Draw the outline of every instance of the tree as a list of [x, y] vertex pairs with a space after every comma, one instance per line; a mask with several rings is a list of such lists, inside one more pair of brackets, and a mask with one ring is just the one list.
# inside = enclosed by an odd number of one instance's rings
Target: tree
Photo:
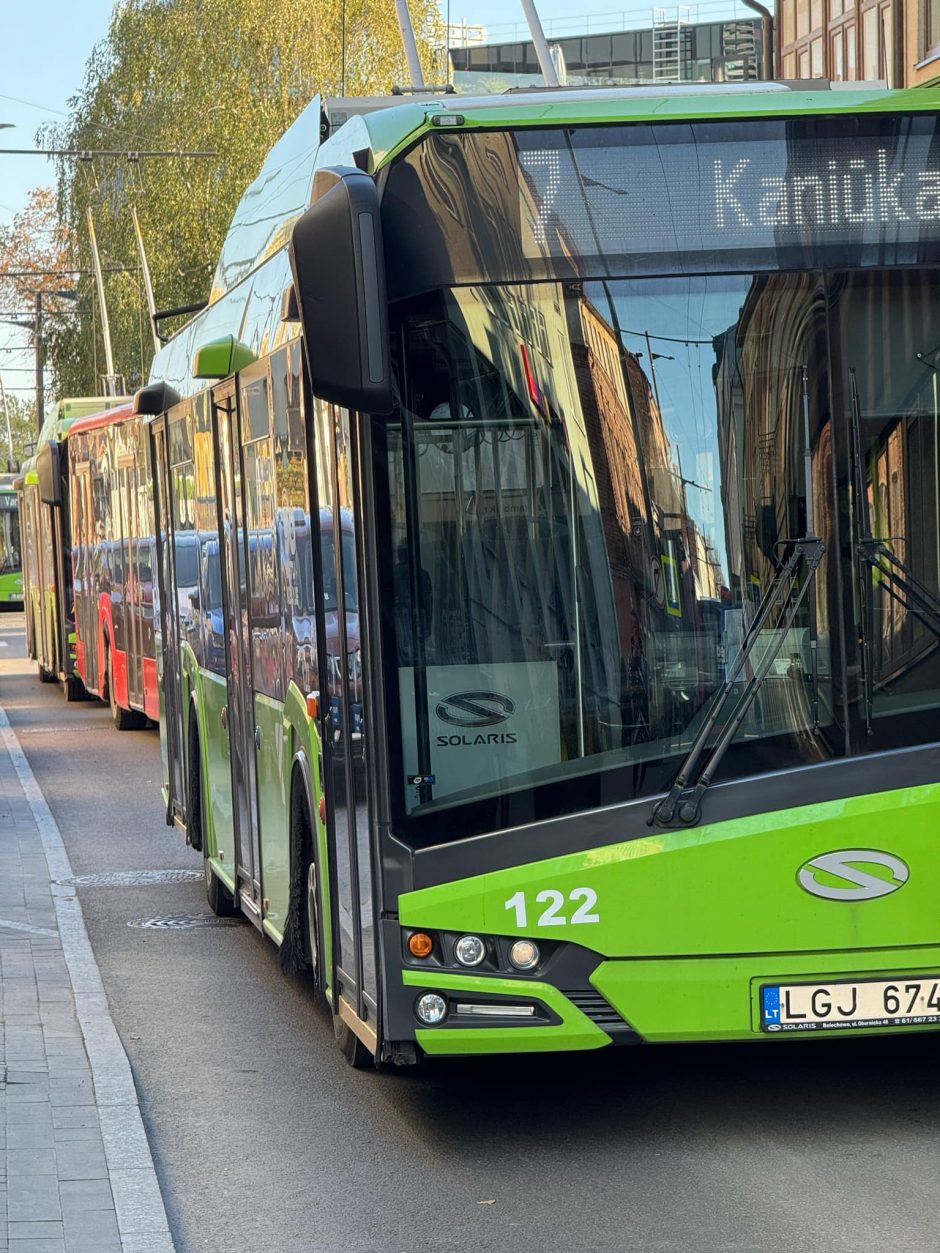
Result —
[[[119, 0], [106, 39], [94, 49], [68, 122], [39, 132], [42, 140], [70, 149], [214, 151], [214, 158], [61, 160], [58, 169], [58, 212], [61, 235], [73, 266], [86, 272], [78, 283], [81, 310], [95, 307], [85, 212], [91, 206], [103, 263], [107, 269], [106, 288], [116, 367], [132, 388], [147, 376], [153, 347], [142, 293], [130, 209], [136, 205], [147, 250], [157, 305], [166, 308], [207, 296], [224, 236], [243, 191], [258, 172], [266, 152], [317, 92], [337, 95], [344, 81], [347, 94], [386, 93], [394, 82], [408, 81], [392, 0], [322, 0], [319, 4], [285, 0]], [[100, 332], [87, 313], [81, 313], [81, 334], [65, 324], [51, 329], [46, 355], [61, 393], [81, 394], [97, 389], [101, 368]], [[432, 64], [431, 48], [442, 41], [437, 0], [412, 0], [412, 11], [425, 64]]]
[[9, 446], [7, 420], [9, 421], [9, 435], [12, 439], [14, 466], [20, 466], [35, 444], [37, 436], [35, 402], [5, 392], [4, 401], [0, 401], [0, 472], [7, 472], [9, 457]]

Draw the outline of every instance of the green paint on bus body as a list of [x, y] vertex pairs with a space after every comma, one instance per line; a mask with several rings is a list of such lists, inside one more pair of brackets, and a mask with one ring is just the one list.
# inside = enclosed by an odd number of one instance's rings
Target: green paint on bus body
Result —
[[[937, 925], [935, 833], [940, 822], [940, 784], [788, 809], [686, 830], [665, 832], [407, 893], [399, 899], [399, 916], [403, 927], [515, 936], [576, 943], [599, 955], [592, 983], [646, 1040], [723, 1040], [752, 1038], [760, 1032], [753, 1001], [759, 984], [807, 977], [819, 982], [858, 975], [897, 977], [940, 971]], [[807, 861], [839, 849], [876, 850], [901, 859], [910, 871], [907, 881], [890, 893], [870, 900], [825, 899], [801, 887], [797, 874]]]
[[19, 604], [23, 602], [23, 576], [21, 571], [0, 574], [0, 603]]

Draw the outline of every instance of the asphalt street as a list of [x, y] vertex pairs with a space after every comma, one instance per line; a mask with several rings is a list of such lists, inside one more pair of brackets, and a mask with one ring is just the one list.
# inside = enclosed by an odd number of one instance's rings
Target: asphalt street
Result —
[[413, 1074], [366, 1074], [350, 1071], [334, 1046], [329, 1015], [302, 980], [281, 976], [274, 949], [248, 922], [142, 928], [141, 921], [209, 922], [201, 876], [121, 882], [125, 871], [201, 871], [201, 860], [164, 821], [158, 731], [116, 732], [102, 704], [66, 704], [57, 687], [41, 685], [24, 655], [21, 614], [0, 617], [0, 698], [62, 832], [76, 877], [118, 873], [118, 881], [77, 886], [114, 1019], [133, 1068], [177, 1247], [182, 1253], [238, 1247], [273, 1253], [446, 1250], [716, 1252], [903, 1253], [940, 1249], [940, 1093], [936, 1035], [876, 1040], [781, 1040], [753, 1046], [635, 1048], [589, 1055], [436, 1063]]

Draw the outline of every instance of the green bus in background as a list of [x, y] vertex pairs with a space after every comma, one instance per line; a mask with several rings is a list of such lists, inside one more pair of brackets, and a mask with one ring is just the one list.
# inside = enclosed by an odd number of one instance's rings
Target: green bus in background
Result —
[[136, 411], [151, 418], [158, 529], [161, 720], [168, 814], [203, 852], [211, 907], [241, 912], [279, 945], [285, 968], [309, 967], [332, 1008], [338, 1041], [352, 1064], [412, 1063], [424, 1056], [597, 1049], [620, 1043], [773, 1039], [835, 1030], [845, 1035], [930, 1029], [940, 1024], [939, 788], [940, 704], [940, 431], [936, 382], [940, 359], [940, 91], [759, 83], [416, 100], [351, 118], [333, 132], [330, 104], [313, 103], [278, 144], [240, 206], [220, 260], [209, 305], [158, 354]]
[[23, 582], [20, 527], [18, 498], [13, 484], [15, 475], [0, 475], [0, 605], [20, 607], [23, 600]]
[[28, 656], [37, 662], [41, 682], [59, 682], [68, 699], [80, 699], [84, 688], [75, 670], [71, 540], [66, 442], [69, 429], [78, 418], [100, 412], [128, 401], [126, 397], [94, 396], [60, 400], [52, 407], [43, 424], [34, 453], [23, 465], [15, 484], [19, 503], [22, 555], [22, 599], [24, 603]]

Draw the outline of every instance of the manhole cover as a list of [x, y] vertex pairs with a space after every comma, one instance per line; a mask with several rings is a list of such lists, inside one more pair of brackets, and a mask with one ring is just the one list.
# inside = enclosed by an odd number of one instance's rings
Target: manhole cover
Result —
[[181, 869], [114, 872], [77, 876], [57, 881], [64, 886], [134, 886], [195, 880], [203, 879], [203, 872], [199, 870]]
[[209, 927], [219, 925], [230, 925], [240, 920], [233, 918], [221, 918], [211, 914], [200, 914], [198, 915], [168, 915], [145, 919], [136, 919], [128, 922], [128, 926], [134, 928], [159, 929], [187, 929], [199, 927]]

